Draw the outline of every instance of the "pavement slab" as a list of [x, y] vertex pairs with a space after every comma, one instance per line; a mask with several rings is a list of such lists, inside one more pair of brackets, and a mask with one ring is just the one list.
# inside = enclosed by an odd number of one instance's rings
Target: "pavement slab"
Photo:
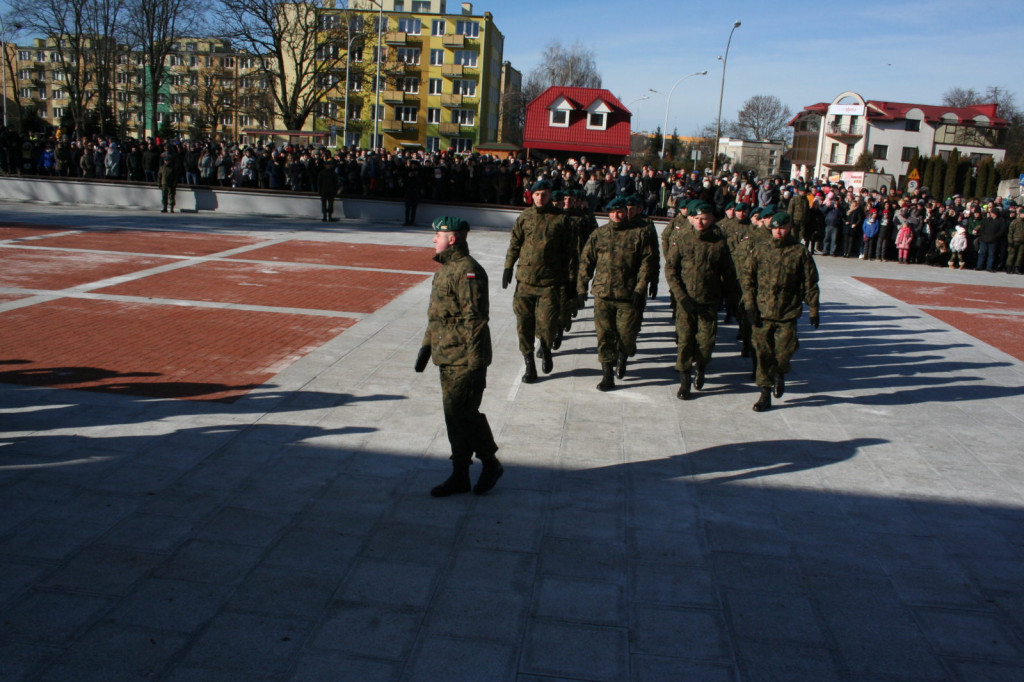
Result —
[[821, 329], [799, 322], [800, 345], [784, 395], [764, 414], [750, 411], [757, 396], [732, 325], [722, 323], [705, 389], [679, 402], [667, 299], [650, 300], [636, 356], [613, 392], [600, 393], [591, 306], [582, 309], [554, 358], [555, 371], [525, 386], [509, 291], [498, 287], [509, 231], [474, 224], [470, 250], [489, 273], [494, 357], [483, 402], [507, 472], [493, 492], [438, 500], [427, 493], [451, 471], [436, 369], [411, 371], [425, 325], [433, 263], [430, 230], [355, 219], [320, 227], [286, 220], [0, 203], [0, 678], [16, 680], [477, 680], [710, 680], [1024, 680], [1024, 477], [1018, 464], [1024, 431], [1024, 277], [821, 257]]

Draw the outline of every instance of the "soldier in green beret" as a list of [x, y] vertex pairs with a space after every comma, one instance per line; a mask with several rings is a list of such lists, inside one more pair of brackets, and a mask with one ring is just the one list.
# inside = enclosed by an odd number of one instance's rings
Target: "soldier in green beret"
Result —
[[657, 259], [656, 239], [646, 226], [633, 224], [628, 220], [625, 198], [612, 199], [606, 208], [609, 214], [609, 222], [598, 228], [589, 238], [580, 260], [577, 287], [577, 306], [582, 307], [586, 299], [588, 287], [593, 277], [594, 318], [599, 360], [602, 367], [602, 380], [597, 386], [598, 390], [607, 391], [613, 389], [617, 363], [623, 376], [627, 358], [635, 354], [639, 322], [652, 274], [655, 270]]
[[817, 329], [819, 325], [819, 297], [818, 274], [813, 258], [806, 248], [791, 236], [791, 219], [788, 213], [778, 211], [770, 219], [771, 241], [753, 251], [743, 275], [743, 303], [752, 331], [753, 344], [756, 355], [756, 382], [762, 393], [752, 409], [760, 413], [771, 408], [771, 397], [781, 398], [785, 390], [784, 376], [790, 369], [790, 359], [798, 348], [797, 321], [801, 314], [804, 301], [808, 305], [811, 325]]
[[515, 273], [517, 281], [513, 302], [513, 309], [516, 315], [520, 350], [525, 362], [524, 383], [533, 383], [537, 378], [536, 364], [533, 356], [535, 339], [539, 339], [543, 373], [548, 374], [553, 368], [551, 350], [558, 335], [561, 319], [560, 315], [563, 292], [569, 286], [578, 261], [578, 252], [572, 241], [572, 234], [561, 209], [552, 203], [551, 183], [542, 179], [530, 186], [533, 205], [525, 209], [517, 219], [513, 227], [502, 276], [502, 289], [507, 288], [512, 279], [514, 267], [518, 260], [519, 266]]
[[490, 491], [503, 473], [503, 467], [495, 455], [498, 449], [485, 414], [479, 411], [492, 352], [488, 323], [489, 303], [487, 273], [469, 253], [466, 237], [471, 226], [462, 218], [444, 216], [433, 220], [435, 254], [434, 259], [441, 264], [433, 279], [428, 314], [428, 324], [415, 365], [415, 371], [422, 372], [431, 359], [439, 367], [446, 429], [452, 452], [453, 472], [449, 478], [431, 490], [432, 497], [443, 497], [471, 490], [469, 470], [474, 453], [484, 466], [473, 490], [477, 495]]

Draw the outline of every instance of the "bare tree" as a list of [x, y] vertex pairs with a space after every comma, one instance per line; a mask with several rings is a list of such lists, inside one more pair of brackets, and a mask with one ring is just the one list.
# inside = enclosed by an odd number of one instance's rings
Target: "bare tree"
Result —
[[774, 95], [755, 95], [745, 101], [738, 113], [737, 126], [742, 132], [742, 138], [760, 140], [787, 139], [791, 136], [791, 129], [786, 125], [792, 116], [791, 110]]
[[174, 53], [174, 42], [193, 33], [197, 28], [199, 16], [199, 0], [126, 0], [126, 20], [124, 24], [126, 42], [141, 55], [141, 66], [145, 74], [143, 86], [150, 119], [150, 130], [155, 132], [158, 128], [158, 108], [160, 93], [166, 82], [169, 74], [165, 67], [168, 57]]
[[236, 37], [242, 49], [253, 54], [263, 55], [261, 71], [266, 78], [277, 110], [285, 127], [292, 130], [299, 130], [329, 89], [323, 76], [343, 72], [347, 49], [353, 34], [363, 32], [351, 20], [361, 23], [359, 16], [329, 9], [318, 3], [295, 0], [221, 0], [217, 11], [221, 25], [220, 33]]
[[523, 86], [524, 97], [527, 103], [551, 86], [561, 86], [597, 88], [601, 87], [602, 80], [597, 68], [594, 52], [578, 41], [569, 47], [563, 47], [559, 40], [546, 45], [541, 57], [541, 63], [528, 74]]
[[981, 92], [972, 88], [953, 87], [944, 94], [942, 102], [945, 106], [956, 107], [966, 107], [981, 104], [995, 103], [997, 107], [996, 111], [998, 116], [1008, 121], [1009, 125], [1005, 133], [993, 135], [993, 144], [1001, 142], [1005, 146], [1007, 159], [1020, 159], [1024, 153], [1024, 113], [1016, 103], [1015, 93], [999, 86], [988, 86]]
[[58, 56], [54, 66], [55, 84], [66, 90], [71, 118], [76, 127], [83, 126], [89, 106], [109, 108], [111, 78], [110, 74], [117, 46], [115, 31], [123, 9], [122, 0], [13, 0], [12, 5], [12, 17], [17, 26], [44, 36], [48, 40], [47, 49]]

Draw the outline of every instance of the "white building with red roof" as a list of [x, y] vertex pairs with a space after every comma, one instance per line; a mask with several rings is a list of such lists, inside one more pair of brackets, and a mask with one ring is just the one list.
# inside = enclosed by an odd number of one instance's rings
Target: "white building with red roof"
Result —
[[623, 157], [630, 155], [630, 124], [632, 113], [609, 91], [604, 89], [561, 86], [551, 86], [526, 106], [523, 147], [534, 150], [586, 154], [593, 156]]
[[826, 179], [853, 169], [858, 158], [865, 150], [872, 154], [878, 172], [891, 174], [901, 181], [908, 171], [908, 163], [916, 152], [923, 157], [938, 155], [945, 158], [955, 149], [976, 165], [987, 158], [999, 163], [1005, 156], [1004, 137], [1008, 122], [998, 116], [996, 103], [963, 107], [952, 107], [869, 100], [850, 90], [839, 95], [830, 103], [818, 103], [804, 108], [788, 124], [794, 128], [793, 146], [789, 153], [793, 177]]

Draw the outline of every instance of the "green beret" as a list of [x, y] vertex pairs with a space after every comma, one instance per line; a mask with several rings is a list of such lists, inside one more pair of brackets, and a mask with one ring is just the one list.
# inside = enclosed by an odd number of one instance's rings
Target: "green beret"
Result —
[[713, 205], [707, 202], [700, 201], [691, 202], [692, 207], [690, 210], [690, 215], [709, 214], [714, 214], [714, 209]]
[[770, 223], [770, 227], [773, 228], [791, 225], [791, 217], [787, 212], [781, 211], [773, 215]]
[[633, 194], [625, 197], [625, 201], [627, 206], [642, 206], [644, 203], [641, 197], [637, 194]]
[[530, 193], [545, 190], [549, 190], [552, 188], [552, 184], [546, 180], [537, 180], [530, 188]]
[[435, 232], [457, 232], [468, 231], [470, 227], [468, 222], [461, 218], [449, 216], [439, 216], [432, 222], [432, 226]]
[[730, 201], [725, 205], [724, 210], [734, 209], [735, 210], [737, 204], [738, 203], [734, 201]]
[[615, 197], [605, 206], [605, 210], [608, 212], [615, 210], [622, 210], [626, 208], [627, 204], [626, 198], [622, 197]]
[[580, 199], [586, 199], [587, 197], [586, 192], [581, 189], [575, 189], [577, 190], [572, 190], [572, 194], [575, 198]]
[[696, 210], [697, 206], [704, 202], [699, 199], [693, 199], [687, 202], [685, 207], [689, 214], [693, 214], [694, 210]]
[[750, 211], [751, 207], [747, 204], [743, 202], [735, 202], [735, 211], [748, 212]]
[[557, 190], [552, 193], [553, 200], [557, 201], [561, 201], [569, 193], [562, 190]]

